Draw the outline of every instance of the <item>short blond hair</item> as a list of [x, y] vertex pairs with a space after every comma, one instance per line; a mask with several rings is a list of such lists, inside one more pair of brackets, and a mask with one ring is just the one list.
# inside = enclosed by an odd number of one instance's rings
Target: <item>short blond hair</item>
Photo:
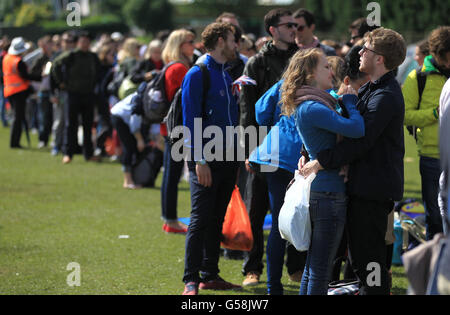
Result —
[[381, 27], [367, 33], [364, 38], [366, 42], [371, 44], [373, 46], [373, 50], [384, 57], [384, 62], [386, 69], [390, 71], [393, 70], [402, 64], [405, 59], [406, 55], [406, 43], [402, 35], [390, 29]]
[[177, 61], [185, 63], [188, 68], [190, 65], [190, 60], [186, 59], [188, 58], [182, 54], [181, 49], [181, 45], [190, 37], [194, 39], [195, 35], [191, 32], [185, 29], [179, 29], [172, 32], [169, 36], [166, 44], [162, 52], [162, 58], [165, 64], [167, 64], [173, 61]]

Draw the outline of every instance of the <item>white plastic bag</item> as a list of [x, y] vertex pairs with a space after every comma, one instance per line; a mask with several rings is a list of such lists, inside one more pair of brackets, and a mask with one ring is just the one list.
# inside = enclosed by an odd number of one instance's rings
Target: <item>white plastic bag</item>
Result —
[[296, 171], [295, 176], [295, 181], [287, 191], [285, 195], [284, 202], [279, 214], [279, 230], [282, 238], [288, 241], [299, 251], [307, 251], [309, 248], [311, 236], [311, 225], [309, 211], [309, 204], [311, 183], [315, 179], [316, 175], [315, 173], [310, 174], [306, 179]]

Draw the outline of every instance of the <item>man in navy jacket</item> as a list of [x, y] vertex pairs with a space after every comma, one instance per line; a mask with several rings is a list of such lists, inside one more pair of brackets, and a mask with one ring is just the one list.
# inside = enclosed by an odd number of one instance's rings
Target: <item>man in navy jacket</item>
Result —
[[404, 102], [400, 86], [395, 79], [393, 71], [403, 62], [406, 54], [406, 45], [401, 35], [389, 29], [379, 28], [367, 34], [365, 46], [360, 52], [361, 60], [360, 70], [368, 74], [371, 80], [359, 90], [359, 102], [357, 106], [365, 121], [365, 137], [358, 139], [345, 139], [333, 149], [320, 152], [317, 159], [305, 165], [301, 171], [303, 175], [307, 175], [312, 171], [316, 172], [323, 168], [332, 169], [349, 164], [347, 192], [349, 199], [347, 217], [347, 224], [350, 256], [353, 268], [360, 282], [360, 294], [389, 294], [389, 276], [386, 264], [386, 251], [385, 238], [388, 214], [393, 210], [394, 202], [403, 198], [404, 175], [403, 159], [404, 155], [404, 134], [403, 130]]
[[[226, 70], [226, 63], [235, 58], [237, 45], [234, 39], [233, 29], [230, 24], [220, 23], [213, 23], [206, 27], [201, 36], [205, 47], [209, 51], [205, 61], [210, 77], [210, 86], [204, 101], [202, 70], [198, 66], [190, 69], [183, 80], [182, 90], [183, 124], [186, 129], [190, 131], [190, 137], [185, 135], [185, 146], [189, 148], [191, 153], [187, 160], [190, 174], [191, 208], [190, 224], [186, 238], [185, 267], [183, 279], [185, 286], [183, 295], [197, 295], [198, 289], [227, 290], [241, 287], [227, 282], [219, 277], [218, 263], [219, 259], [222, 227], [227, 208], [236, 180], [238, 165], [235, 159], [228, 161], [223, 159], [228, 151], [237, 149], [237, 142], [225, 137], [227, 127], [235, 127], [238, 123], [238, 110], [237, 103], [232, 91], [232, 81]], [[223, 139], [218, 139], [220, 135], [215, 134], [212, 140], [203, 139], [203, 134], [208, 127], [220, 129]], [[211, 141], [216, 141], [215, 153], [209, 155], [205, 145]]]

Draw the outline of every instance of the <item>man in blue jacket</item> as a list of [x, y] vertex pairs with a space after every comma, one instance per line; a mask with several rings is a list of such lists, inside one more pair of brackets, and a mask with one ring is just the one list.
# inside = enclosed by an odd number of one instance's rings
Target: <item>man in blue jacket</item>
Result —
[[352, 266], [360, 282], [360, 295], [389, 294], [389, 276], [386, 264], [386, 251], [385, 238], [388, 215], [393, 209], [394, 202], [403, 199], [404, 175], [404, 143], [403, 124], [405, 108], [402, 92], [393, 72], [403, 61], [406, 55], [406, 45], [402, 36], [393, 30], [379, 28], [365, 35], [366, 43], [360, 52], [361, 60], [360, 70], [368, 74], [371, 80], [359, 90], [357, 107], [364, 119], [365, 127], [365, 137], [358, 139], [345, 139], [334, 148], [320, 152], [317, 159], [302, 167], [301, 172], [305, 177], [312, 171], [316, 172], [322, 169], [335, 169], [345, 165], [349, 165], [347, 192], [349, 198], [347, 214], [347, 224], [350, 255]]
[[[236, 99], [232, 92], [232, 81], [226, 70], [226, 63], [235, 58], [237, 45], [234, 38], [233, 29], [230, 24], [220, 23], [214, 23], [207, 26], [202, 34], [203, 43], [208, 52], [205, 63], [209, 72], [210, 80], [209, 89], [204, 100], [202, 71], [198, 66], [190, 69], [183, 80], [182, 90], [183, 124], [191, 136], [184, 135], [185, 143], [191, 154], [187, 157], [190, 176], [191, 208], [190, 224], [186, 238], [185, 259], [185, 267], [183, 279], [185, 286], [183, 295], [197, 295], [199, 289], [223, 290], [241, 288], [220, 278], [218, 266], [222, 226], [227, 208], [236, 180], [238, 165], [235, 159], [226, 161], [227, 152], [236, 152], [237, 144], [235, 139], [218, 139], [219, 135], [210, 140], [202, 139], [206, 128], [219, 128], [222, 135], [226, 135], [226, 127], [236, 127], [238, 123], [238, 108]], [[214, 155], [208, 154], [205, 145], [211, 141], [216, 142]]]

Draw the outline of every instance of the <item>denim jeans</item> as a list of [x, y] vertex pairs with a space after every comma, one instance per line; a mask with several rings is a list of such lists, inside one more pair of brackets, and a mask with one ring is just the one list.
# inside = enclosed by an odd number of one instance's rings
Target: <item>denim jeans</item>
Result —
[[181, 177], [184, 165], [184, 161], [180, 161], [178, 162], [174, 161], [171, 155], [171, 149], [172, 147], [168, 138], [169, 137], [165, 137], [165, 144], [163, 165], [164, 169], [161, 191], [161, 203], [162, 219], [167, 222], [176, 221], [178, 220], [177, 211], [178, 189], [179, 182]]
[[38, 96], [38, 105], [39, 109], [38, 113], [39, 123], [39, 140], [43, 142], [47, 145], [51, 132], [53, 121], [53, 104], [51, 103], [49, 94], [47, 93]]
[[440, 167], [440, 160], [433, 158], [421, 156], [420, 159], [420, 170], [422, 186], [422, 197], [425, 209], [426, 223], [426, 236], [427, 240], [433, 239], [434, 235], [443, 232], [443, 224], [438, 203], [439, 185], [439, 181], [441, 172]]
[[332, 268], [332, 263], [340, 243], [346, 219], [347, 203], [347, 196], [343, 193], [311, 192], [310, 201], [310, 217], [312, 229], [311, 239], [311, 243], [308, 251], [306, 263], [301, 283], [300, 291], [300, 295], [327, 295], [328, 289], [328, 284], [331, 278]]
[[205, 187], [199, 184], [194, 162], [188, 162], [190, 176], [191, 208], [190, 222], [186, 238], [185, 253], [185, 266], [183, 282], [187, 283], [192, 281], [196, 282], [213, 280], [217, 278], [219, 271], [218, 265], [220, 253], [220, 244], [222, 233], [222, 227], [225, 215], [233, 190], [235, 186], [238, 166], [238, 162], [221, 162], [219, 166], [210, 165], [212, 180], [212, 187]]
[[[285, 252], [286, 252], [286, 241], [282, 239], [279, 231], [278, 222], [279, 213], [283, 204], [286, 191], [288, 185], [293, 178], [295, 174], [280, 168], [275, 172], [265, 173], [267, 181], [272, 219], [272, 227], [267, 242], [266, 257], [267, 255], [267, 271], [268, 283], [267, 281], [268, 294], [275, 295], [279, 295], [283, 294], [283, 286], [281, 282]], [[295, 250], [289, 252], [287, 260], [294, 270], [293, 271], [295, 272], [304, 268], [305, 254]]]

